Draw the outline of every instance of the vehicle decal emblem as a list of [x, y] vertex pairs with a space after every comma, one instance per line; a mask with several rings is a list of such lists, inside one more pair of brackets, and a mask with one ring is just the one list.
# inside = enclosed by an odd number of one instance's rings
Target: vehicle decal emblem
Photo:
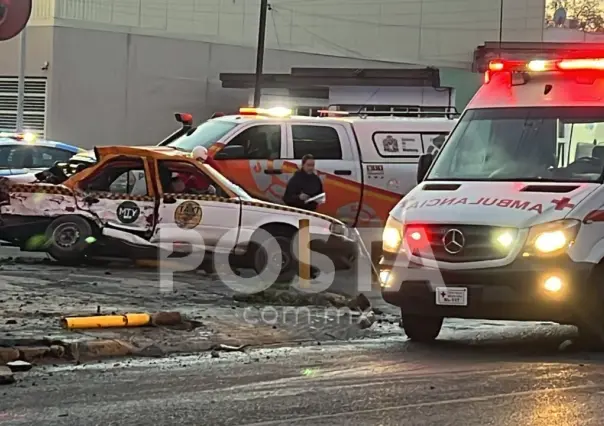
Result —
[[127, 224], [131, 224], [135, 222], [139, 218], [140, 214], [140, 209], [137, 204], [131, 201], [125, 201], [118, 205], [117, 212], [117, 216], [120, 222]]
[[397, 139], [396, 139], [390, 135], [389, 135], [381, 142], [383, 143], [384, 151], [387, 152], [391, 153], [395, 153], [399, 152], [399, 145]]
[[185, 201], [176, 208], [174, 215], [174, 220], [177, 226], [182, 229], [192, 229], [199, 225], [202, 219], [202, 209], [200, 204], [196, 202], [192, 201]]
[[442, 239], [443, 245], [446, 252], [453, 255], [460, 253], [463, 249], [466, 242], [465, 237], [461, 231], [457, 229], [449, 229], [444, 235]]

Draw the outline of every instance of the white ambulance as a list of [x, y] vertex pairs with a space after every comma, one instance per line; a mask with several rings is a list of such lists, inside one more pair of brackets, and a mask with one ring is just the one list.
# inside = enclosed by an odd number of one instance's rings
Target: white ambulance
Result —
[[603, 342], [604, 331], [604, 59], [572, 58], [559, 60], [509, 61], [491, 62], [483, 84], [468, 106], [438, 155], [423, 154], [418, 167], [418, 185], [392, 210], [383, 233], [383, 257], [380, 264], [380, 278], [383, 296], [386, 301], [401, 308], [403, 329], [411, 340], [430, 341], [437, 338], [445, 317], [502, 320], [544, 320], [579, 326], [580, 335], [592, 342]]

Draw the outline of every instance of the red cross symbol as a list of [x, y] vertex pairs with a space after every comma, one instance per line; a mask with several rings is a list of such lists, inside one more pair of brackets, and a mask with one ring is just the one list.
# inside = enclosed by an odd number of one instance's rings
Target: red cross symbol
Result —
[[552, 203], [556, 205], [555, 210], [562, 210], [566, 208], [572, 209], [575, 205], [570, 203], [571, 199], [566, 197], [565, 197], [561, 199], [555, 199], [551, 201]]

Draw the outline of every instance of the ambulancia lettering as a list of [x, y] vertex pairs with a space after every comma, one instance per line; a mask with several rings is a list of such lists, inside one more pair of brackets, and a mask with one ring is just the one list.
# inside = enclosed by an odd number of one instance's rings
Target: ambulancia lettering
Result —
[[503, 199], [488, 197], [481, 197], [477, 199], [469, 199], [465, 197], [463, 198], [438, 198], [427, 200], [421, 202], [413, 201], [403, 202], [402, 208], [413, 209], [429, 207], [435, 207], [457, 205], [472, 205], [489, 206], [534, 212], [541, 214], [543, 210], [543, 205], [540, 203], [531, 203], [530, 201], [507, 199]]

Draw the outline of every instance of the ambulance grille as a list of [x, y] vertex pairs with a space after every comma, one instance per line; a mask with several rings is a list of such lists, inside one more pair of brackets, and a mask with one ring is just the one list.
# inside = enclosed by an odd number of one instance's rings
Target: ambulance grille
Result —
[[[512, 232], [515, 236], [517, 231], [512, 229], [497, 227], [477, 225], [426, 225], [424, 228], [428, 237], [434, 258], [437, 261], [456, 263], [465, 262], [472, 262], [494, 260], [505, 258], [509, 253], [513, 244], [507, 249], [502, 249], [496, 242], [497, 234], [503, 232]], [[463, 236], [463, 247], [456, 253], [450, 253], [445, 249], [444, 238], [447, 233], [452, 230], [458, 230]]]

